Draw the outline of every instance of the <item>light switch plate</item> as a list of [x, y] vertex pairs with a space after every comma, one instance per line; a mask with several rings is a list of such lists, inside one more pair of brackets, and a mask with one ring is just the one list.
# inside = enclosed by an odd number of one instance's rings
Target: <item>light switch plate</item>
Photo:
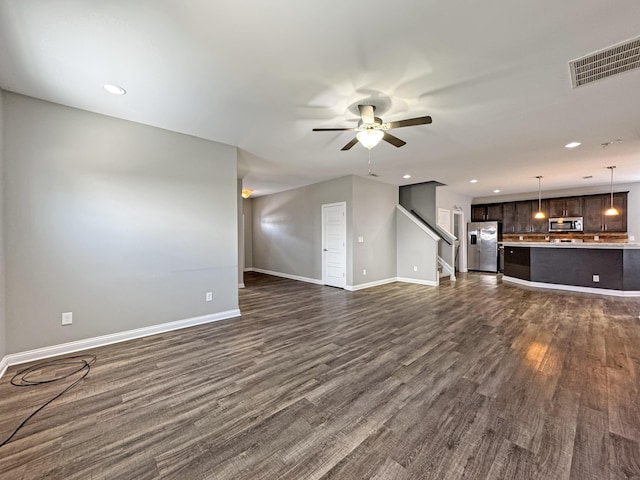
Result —
[[64, 325], [71, 325], [73, 322], [73, 313], [71, 312], [64, 312], [66, 313], [62, 313], [62, 320], [61, 324]]

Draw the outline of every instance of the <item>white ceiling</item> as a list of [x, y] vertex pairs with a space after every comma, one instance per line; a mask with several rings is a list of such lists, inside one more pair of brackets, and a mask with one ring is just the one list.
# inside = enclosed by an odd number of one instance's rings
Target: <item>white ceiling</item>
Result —
[[[640, 2], [629, 0], [487, 0], [480, 2], [438, 1], [324, 0], [320, 1], [248, 0], [126, 0], [0, 0], [0, 88], [37, 98], [239, 146], [239, 173], [246, 187], [264, 194], [349, 174], [367, 175], [367, 150], [359, 144], [344, 153], [339, 149], [352, 138], [352, 132], [311, 132], [312, 127], [355, 126], [354, 104], [366, 102], [381, 106], [376, 113], [384, 122], [431, 114], [434, 124], [396, 129], [392, 133], [408, 142], [400, 149], [383, 142], [371, 151], [373, 169], [385, 183], [404, 184], [436, 180], [467, 196], [482, 197], [499, 188], [505, 194], [537, 190], [536, 175], [543, 175], [543, 190], [609, 184], [607, 165], [616, 165], [616, 183], [640, 182], [640, 69], [575, 89], [570, 88], [568, 61], [640, 34]], [[129, 92], [121, 98], [103, 91], [103, 83], [116, 83]], [[574, 140], [583, 144], [570, 151], [562, 146]], [[624, 140], [603, 149], [600, 144], [617, 139]]]

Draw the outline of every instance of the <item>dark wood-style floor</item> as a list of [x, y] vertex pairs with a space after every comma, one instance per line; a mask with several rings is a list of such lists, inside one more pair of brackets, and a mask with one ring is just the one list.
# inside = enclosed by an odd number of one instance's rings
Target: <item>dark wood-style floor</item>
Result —
[[[241, 294], [242, 317], [91, 350], [98, 358], [87, 379], [34, 417], [0, 453], [0, 478], [21, 479], [297, 479], [493, 479], [606, 480], [640, 478], [640, 300], [527, 289], [506, 285], [491, 275], [469, 274], [437, 288], [397, 283], [353, 292], [249, 273]], [[36, 407], [61, 389], [58, 385], [19, 389], [8, 384], [17, 367], [11, 367], [0, 382], [0, 440]]]

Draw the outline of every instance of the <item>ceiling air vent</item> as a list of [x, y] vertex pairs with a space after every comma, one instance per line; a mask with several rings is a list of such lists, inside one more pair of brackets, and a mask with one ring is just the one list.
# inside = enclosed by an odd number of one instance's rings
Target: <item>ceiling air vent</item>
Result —
[[640, 67], [640, 37], [635, 38], [575, 60], [569, 62], [573, 88], [587, 84], [605, 78], [629, 71]]

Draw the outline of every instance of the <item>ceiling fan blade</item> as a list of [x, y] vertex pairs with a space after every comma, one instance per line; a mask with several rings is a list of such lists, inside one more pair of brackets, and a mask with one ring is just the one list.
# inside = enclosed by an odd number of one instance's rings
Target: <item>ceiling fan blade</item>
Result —
[[357, 130], [354, 128], [313, 128], [312, 131], [352, 131]]
[[429, 116], [419, 117], [415, 118], [398, 121], [393, 122], [389, 122], [386, 124], [388, 129], [418, 125], [427, 124], [431, 124], [433, 119]]
[[375, 107], [371, 105], [357, 105], [362, 119], [362, 124], [371, 124], [375, 123], [375, 119], [374, 114]]
[[351, 149], [354, 145], [358, 143], [357, 137], [356, 139], [355, 136], [351, 141], [344, 146], [341, 150], [344, 151]]
[[388, 141], [386, 142], [390, 143], [396, 147], [401, 147], [406, 144], [406, 142], [392, 135], [387, 132], [384, 132], [383, 140]]

